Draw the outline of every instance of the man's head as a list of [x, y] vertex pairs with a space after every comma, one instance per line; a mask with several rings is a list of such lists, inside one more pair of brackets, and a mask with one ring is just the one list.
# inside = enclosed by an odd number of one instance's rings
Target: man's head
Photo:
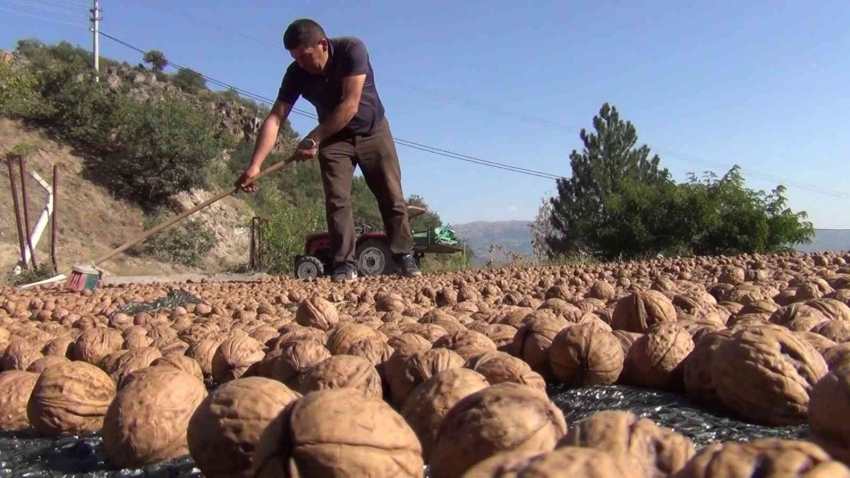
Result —
[[315, 21], [308, 19], [300, 19], [291, 23], [284, 32], [283, 39], [284, 45], [301, 68], [315, 74], [320, 73], [324, 69], [329, 55], [328, 50], [328, 40], [322, 27]]

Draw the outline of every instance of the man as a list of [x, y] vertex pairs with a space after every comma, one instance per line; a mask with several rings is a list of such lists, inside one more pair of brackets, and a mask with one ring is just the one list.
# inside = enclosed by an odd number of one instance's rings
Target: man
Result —
[[390, 250], [401, 274], [408, 277], [421, 275], [412, 253], [413, 241], [402, 188], [399, 162], [390, 128], [375, 85], [373, 71], [366, 48], [362, 41], [353, 37], [328, 38], [320, 25], [313, 20], [299, 19], [289, 25], [283, 36], [284, 45], [294, 60], [286, 70], [275, 102], [259, 132], [251, 163], [235, 184], [245, 192], [255, 192], [256, 184], [244, 185], [259, 174], [263, 162], [275, 143], [280, 125], [285, 121], [297, 99], [302, 96], [316, 108], [319, 124], [297, 146], [296, 156], [300, 160], [319, 158], [333, 260], [333, 281], [338, 282], [357, 278], [354, 223], [350, 198], [354, 168], [359, 165], [367, 184], [377, 200], [390, 245]]

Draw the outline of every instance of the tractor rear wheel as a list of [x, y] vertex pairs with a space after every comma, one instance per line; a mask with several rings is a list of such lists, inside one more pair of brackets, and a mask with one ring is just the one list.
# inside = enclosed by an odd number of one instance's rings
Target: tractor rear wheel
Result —
[[356, 257], [359, 271], [363, 276], [375, 276], [385, 274], [391, 274], [397, 268], [387, 242], [379, 239], [368, 239], [358, 245]]

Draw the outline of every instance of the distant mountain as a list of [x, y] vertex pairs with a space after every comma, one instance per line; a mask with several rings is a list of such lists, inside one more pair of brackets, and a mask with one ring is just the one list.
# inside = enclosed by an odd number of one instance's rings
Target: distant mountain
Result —
[[503, 246], [505, 252], [509, 251], [524, 255], [532, 255], [531, 232], [530, 227], [531, 221], [511, 220], [509, 221], [477, 221], [468, 223], [451, 225], [450, 226], [460, 238], [468, 240], [476, 256], [476, 263], [481, 264], [487, 262], [489, 255], [488, 250], [491, 244], [499, 244]]
[[[450, 225], [459, 237], [468, 240], [477, 257], [476, 262], [480, 264], [485, 263], [489, 258], [488, 248], [493, 244], [501, 244], [505, 250], [524, 255], [532, 255], [530, 221], [513, 220], [509, 221], [478, 221], [462, 224]], [[803, 252], [818, 252], [850, 250], [850, 229], [816, 229], [814, 237], [811, 244], [799, 246], [795, 248]]]
[[797, 246], [796, 249], [805, 252], [817, 252], [840, 251], [845, 251], [850, 250], [850, 229], [815, 229], [815, 236], [812, 240], [811, 244]]

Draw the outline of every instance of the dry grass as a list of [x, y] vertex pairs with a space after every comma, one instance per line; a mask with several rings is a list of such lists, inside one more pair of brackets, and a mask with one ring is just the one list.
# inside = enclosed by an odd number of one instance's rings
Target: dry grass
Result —
[[[82, 159], [72, 154], [71, 148], [46, 138], [37, 131], [29, 131], [19, 122], [0, 117], [0, 156], [4, 157], [15, 146], [22, 143], [35, 146], [36, 150], [26, 161], [28, 171], [34, 170], [48, 183], [52, 182], [54, 164], [59, 166], [59, 192], [56, 202], [58, 212], [57, 259], [60, 272], [66, 272], [73, 264], [90, 260], [142, 233], [143, 213], [137, 206], [113, 198], [106, 190], [82, 178]], [[0, 188], [3, 192], [0, 196], [0, 266], [3, 276], [20, 260], [13, 204], [9, 186], [8, 167], [4, 160], [0, 172]], [[120, 254], [100, 265], [106, 272], [117, 275], [164, 275], [200, 271], [188, 267]], [[44, 207], [47, 195], [38, 183], [28, 176], [27, 190], [30, 227], [33, 228]], [[50, 223], [36, 248], [36, 260], [39, 264], [50, 260]], [[16, 182], [20, 190], [20, 177]]]

